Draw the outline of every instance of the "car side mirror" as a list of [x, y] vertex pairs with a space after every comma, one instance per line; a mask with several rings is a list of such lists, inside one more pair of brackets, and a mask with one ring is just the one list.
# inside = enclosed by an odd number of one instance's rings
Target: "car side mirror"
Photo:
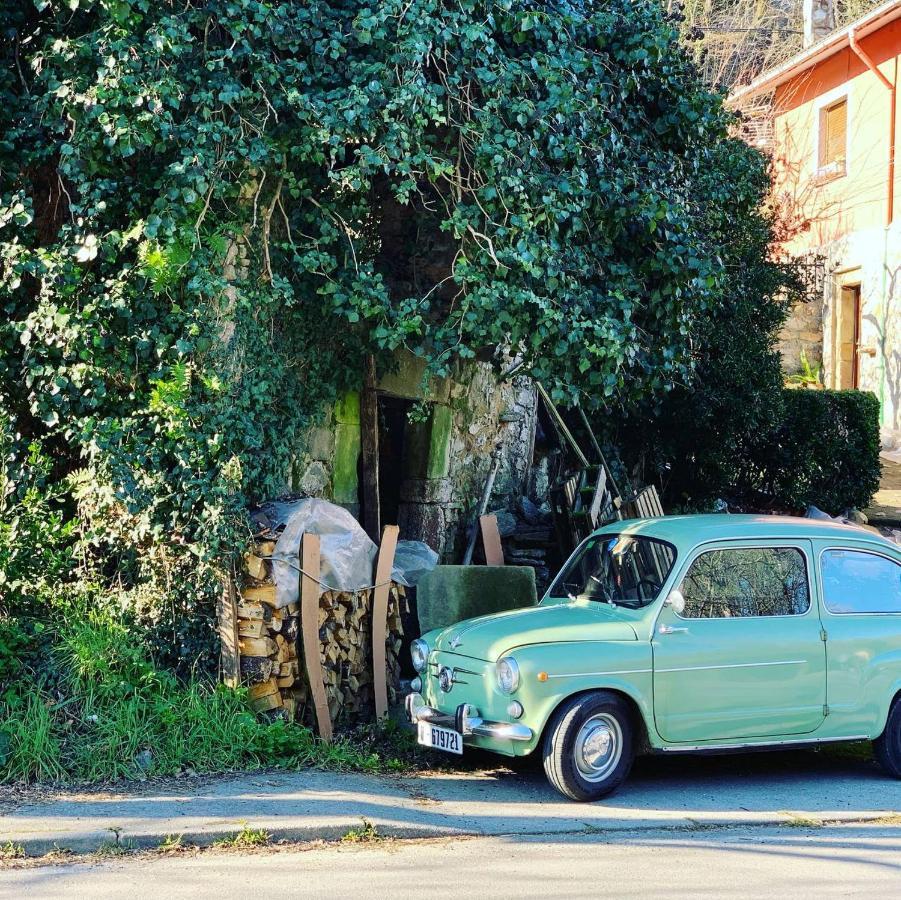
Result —
[[670, 606], [677, 615], [681, 615], [685, 608], [685, 597], [679, 589], [673, 589], [666, 598], [665, 605]]

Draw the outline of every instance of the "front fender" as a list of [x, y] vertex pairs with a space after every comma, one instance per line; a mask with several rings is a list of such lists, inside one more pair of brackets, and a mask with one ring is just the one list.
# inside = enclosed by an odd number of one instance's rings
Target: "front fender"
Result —
[[652, 658], [650, 644], [634, 641], [587, 641], [559, 644], [533, 645], [519, 648], [512, 654], [521, 668], [521, 685], [515, 696], [526, 710], [520, 720], [534, 731], [533, 739], [515, 749], [520, 756], [530, 752], [538, 745], [549, 720], [560, 704], [576, 694], [603, 689], [618, 691], [631, 699], [639, 710], [652, 745], [661, 743], [654, 726], [652, 703]]

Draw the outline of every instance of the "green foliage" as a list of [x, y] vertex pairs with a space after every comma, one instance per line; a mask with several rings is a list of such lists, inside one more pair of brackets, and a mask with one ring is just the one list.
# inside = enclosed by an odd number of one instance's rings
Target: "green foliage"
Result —
[[818, 387], [822, 386], [821, 367], [814, 368], [811, 364], [803, 348], [800, 353], [800, 370], [786, 378], [786, 383], [790, 385], [809, 387]]
[[715, 151], [725, 159], [720, 168], [730, 168], [737, 174], [728, 200], [719, 208], [706, 209], [703, 225], [722, 246], [720, 258], [729, 278], [722, 288], [719, 303], [709, 308], [693, 332], [694, 378], [675, 386], [669, 393], [642, 403], [628, 403], [615, 406], [615, 414], [597, 417], [598, 427], [620, 451], [627, 466], [642, 482], [653, 481], [661, 486], [667, 509], [704, 507], [717, 498], [740, 499], [755, 491], [759, 480], [758, 463], [761, 445], [782, 419], [783, 375], [775, 341], [791, 303], [799, 298], [799, 286], [790, 268], [774, 265], [768, 258], [773, 231], [773, 212], [766, 207], [770, 178], [763, 160], [724, 143]]
[[867, 392], [820, 390], [785, 390], [784, 395], [785, 416], [762, 448], [758, 464], [763, 474], [761, 490], [788, 508], [802, 508], [811, 504], [835, 516], [850, 508], [864, 508], [869, 504], [878, 487], [881, 469], [879, 457], [879, 403], [875, 396]]
[[[52, 634], [41, 633], [41, 643], [50, 645], [41, 662], [16, 671], [0, 694], [0, 781], [108, 781], [114, 779], [176, 774], [183, 771], [208, 772], [271, 766], [317, 766], [375, 771], [398, 766], [375, 751], [340, 740], [324, 745], [306, 728], [282, 721], [260, 722], [252, 711], [243, 691], [211, 686], [197, 679], [178, 680], [172, 673], [153, 666], [137, 632], [113, 610], [97, 605], [60, 622]], [[31, 624], [0, 620], [0, 646], [15, 647], [30, 639]]]
[[732, 222], [757, 221], [759, 156], [726, 134], [731, 120], [678, 45], [678, 21], [651, 0], [565, 3], [387, 0], [383, 3], [131, 0], [6, 3], [0, 72], [0, 307], [0, 400], [18, 437], [13, 459], [22, 462], [29, 446], [52, 448], [54, 467], [39, 495], [18, 498], [34, 515], [15, 526], [34, 552], [40, 503], [48, 504], [57, 553], [70, 552], [77, 535], [80, 561], [134, 602], [162, 664], [186, 673], [215, 662], [212, 616], [219, 567], [243, 537], [246, 502], [282, 491], [299, 431], [343, 390], [358, 383], [367, 351], [384, 367], [404, 345], [441, 373], [483, 351], [510, 350], [561, 399], [579, 397], [586, 406], [637, 401], [689, 380], [697, 338], [732, 287]]

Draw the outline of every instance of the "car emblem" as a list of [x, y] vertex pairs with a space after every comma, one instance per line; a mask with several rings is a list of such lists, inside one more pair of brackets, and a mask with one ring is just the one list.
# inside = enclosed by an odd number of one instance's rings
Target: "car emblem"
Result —
[[450, 649], [454, 650], [458, 648], [462, 642], [460, 635], [456, 635], [451, 641], [449, 645]]
[[442, 665], [438, 673], [439, 686], [443, 693], [447, 693], [451, 691], [455, 678], [455, 673], [453, 669]]

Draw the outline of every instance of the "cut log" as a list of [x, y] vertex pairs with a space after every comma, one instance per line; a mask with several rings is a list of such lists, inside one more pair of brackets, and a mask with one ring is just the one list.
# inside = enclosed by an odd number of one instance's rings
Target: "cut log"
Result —
[[238, 630], [239, 640], [243, 638], [258, 638], [266, 635], [266, 625], [262, 620], [238, 619]]
[[251, 701], [251, 705], [254, 710], [259, 713], [275, 709], [281, 708], [283, 704], [281, 694], [276, 689], [276, 692]]
[[244, 556], [244, 568], [248, 575], [252, 578], [259, 581], [264, 581], [268, 576], [268, 568], [267, 563], [263, 558], [252, 553], [246, 553]]
[[266, 623], [271, 619], [273, 611], [271, 605], [260, 603], [250, 603], [242, 602], [237, 605], [237, 614], [239, 618], [248, 619], [260, 619]]
[[270, 637], [261, 637], [257, 638], [251, 637], [245, 638], [239, 637], [239, 647], [242, 655], [261, 657], [264, 656], [268, 657], [276, 653], [278, 648], [276, 643]]
[[248, 697], [252, 701], [278, 692], [279, 686], [276, 678], [273, 677], [261, 683], [252, 686], [248, 688]]
[[273, 669], [273, 662], [267, 656], [251, 656], [242, 654], [240, 660], [240, 671], [242, 679], [248, 684], [255, 684], [266, 681], [271, 677]]
[[240, 593], [244, 602], [260, 602], [275, 606], [276, 602], [276, 589], [275, 585], [261, 585], [259, 586], [242, 586]]

